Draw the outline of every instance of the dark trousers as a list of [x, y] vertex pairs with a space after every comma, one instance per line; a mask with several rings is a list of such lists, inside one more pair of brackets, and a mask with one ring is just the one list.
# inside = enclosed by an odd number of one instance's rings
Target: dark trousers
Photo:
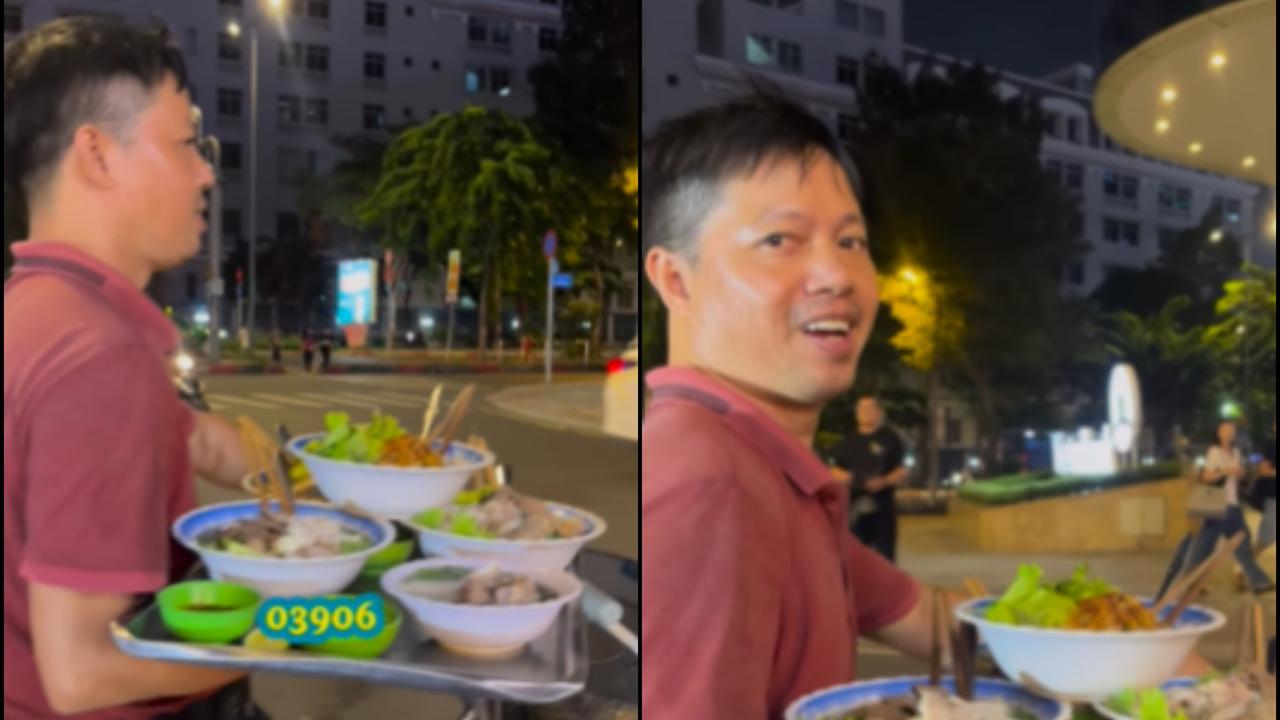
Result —
[[858, 516], [852, 529], [853, 534], [865, 545], [876, 551], [891, 562], [896, 562], [897, 518], [896, 509], [879, 511]]
[[303, 350], [303, 356], [304, 366], [306, 370], [310, 371], [312, 369], [314, 358], [314, 350]]
[[331, 356], [331, 348], [327, 346], [322, 345], [320, 351], [321, 351], [322, 367], [327, 370], [329, 368]]
[[226, 686], [210, 697], [191, 704], [177, 712], [161, 716], [156, 720], [271, 720], [269, 716], [251, 700], [250, 681], [246, 678]]
[[1181, 573], [1197, 567], [1211, 556], [1220, 540], [1226, 540], [1238, 533], [1243, 533], [1244, 539], [1235, 552], [1236, 561], [1254, 591], [1261, 591], [1273, 583], [1254, 558], [1250, 534], [1244, 521], [1242, 509], [1239, 505], [1228, 506], [1224, 517], [1207, 519], [1198, 533], [1185, 536], [1176, 551], [1158, 595], [1162, 595]]

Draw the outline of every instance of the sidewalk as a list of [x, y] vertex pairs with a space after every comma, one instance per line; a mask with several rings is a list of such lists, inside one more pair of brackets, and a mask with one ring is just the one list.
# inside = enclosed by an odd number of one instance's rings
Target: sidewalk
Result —
[[[457, 351], [447, 354], [440, 350], [419, 350], [383, 350], [341, 351], [334, 354], [327, 372], [331, 374], [443, 374], [542, 373], [545, 369], [540, 359], [520, 361], [515, 351], [507, 351], [501, 357], [490, 352], [482, 362], [476, 351]], [[239, 374], [271, 374], [304, 372], [301, 353], [287, 351], [282, 354], [282, 364], [269, 363], [267, 352], [260, 352], [256, 358], [228, 358], [216, 364], [208, 364], [203, 372], [212, 375]], [[588, 373], [603, 372], [604, 362], [575, 362], [556, 360], [553, 367], [555, 373]], [[314, 367], [319, 368], [320, 358], [317, 352]]]
[[[924, 583], [960, 588], [966, 576], [978, 579], [993, 592], [1000, 592], [1012, 579], [1019, 563], [1035, 563], [1044, 567], [1048, 578], [1065, 577], [1078, 565], [1086, 564], [1101, 577], [1133, 594], [1150, 595], [1158, 589], [1173, 552], [1169, 550], [1103, 554], [1008, 555], [986, 553], [973, 547], [950, 528], [946, 517], [907, 516], [900, 518], [899, 539], [899, 565]], [[1240, 631], [1241, 612], [1250, 596], [1236, 592], [1232, 586], [1232, 563], [1224, 562], [1216, 572], [1205, 596], [1195, 602], [1223, 611], [1227, 618], [1227, 626], [1203, 640], [1196, 649], [1219, 668], [1234, 664]], [[1275, 592], [1260, 596], [1266, 618], [1268, 638], [1274, 633], [1276, 616]], [[1262, 567], [1275, 576], [1275, 548], [1262, 555]]]
[[489, 402], [503, 412], [544, 426], [603, 436], [603, 380], [579, 380], [548, 384], [521, 385], [503, 390], [489, 397]]

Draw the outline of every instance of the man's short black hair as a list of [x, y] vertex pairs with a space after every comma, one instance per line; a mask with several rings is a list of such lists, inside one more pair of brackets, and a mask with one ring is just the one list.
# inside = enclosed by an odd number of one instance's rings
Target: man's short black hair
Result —
[[665, 122], [644, 144], [641, 176], [642, 230], [645, 248], [665, 247], [693, 260], [699, 255], [695, 244], [703, 220], [712, 211], [725, 182], [754, 173], [763, 162], [784, 158], [809, 163], [817, 152], [829, 155], [843, 169], [859, 202], [862, 198], [862, 184], [856, 166], [826, 124], [770, 87], [757, 85], [755, 93]]
[[77, 129], [87, 123], [98, 124], [111, 133], [128, 134], [143, 108], [126, 93], [113, 92], [117, 83], [130, 81], [147, 94], [171, 75], [180, 90], [187, 88], [187, 74], [180, 51], [171, 45], [165, 29], [133, 27], [115, 19], [96, 17], [71, 17], [51, 21], [19, 37], [4, 49], [4, 185], [24, 198], [27, 205], [44, 190], [53, 170], [69, 147]]

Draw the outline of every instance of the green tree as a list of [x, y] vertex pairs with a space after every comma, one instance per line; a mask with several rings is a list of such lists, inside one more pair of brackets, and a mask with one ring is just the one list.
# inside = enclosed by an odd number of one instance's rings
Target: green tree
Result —
[[394, 139], [385, 154], [377, 187], [356, 209], [361, 225], [378, 231], [384, 245], [398, 249], [425, 248], [429, 257], [444, 257], [453, 248], [461, 249], [470, 272], [479, 278], [479, 344], [482, 355], [488, 348], [490, 315], [500, 307], [504, 278], [542, 263], [538, 243], [546, 229], [554, 227], [566, 249], [580, 245], [584, 229], [582, 217], [572, 212], [578, 181], [526, 124], [499, 110], [469, 107], [459, 112], [437, 116], [432, 122], [405, 130]]
[[1000, 430], [1044, 413], [1065, 375], [1068, 358], [1082, 347], [1077, 337], [1079, 309], [1061, 299], [1057, 269], [1065, 267], [1085, 249], [1073, 230], [1077, 205], [1040, 167], [1039, 150], [1044, 120], [1033, 98], [1003, 98], [998, 90], [999, 76], [979, 66], [951, 66], [937, 73], [930, 65], [908, 80], [892, 66], [869, 58], [850, 141], [868, 180], [868, 214], [872, 239], [882, 271], [893, 272], [906, 266], [920, 269], [944, 301], [946, 312], [964, 321], [963, 332], [939, 337], [936, 353], [940, 379], [969, 404], [977, 420], [987, 466], [993, 468]]
[[1162, 246], [1160, 255], [1155, 264], [1156, 268], [1177, 273], [1195, 288], [1192, 305], [1187, 310], [1190, 322], [1205, 324], [1212, 322], [1214, 315], [1214, 303], [1224, 284], [1241, 270], [1242, 252], [1239, 240], [1232, 234], [1223, 230], [1221, 214], [1213, 210], [1204, 215], [1198, 225], [1174, 233]]
[[1248, 265], [1240, 277], [1224, 283], [1222, 293], [1215, 305], [1216, 321], [1204, 330], [1203, 340], [1213, 353], [1217, 370], [1215, 388], [1224, 400], [1231, 400], [1242, 404], [1251, 430], [1257, 433], [1268, 427], [1275, 415], [1276, 369], [1276, 272]]

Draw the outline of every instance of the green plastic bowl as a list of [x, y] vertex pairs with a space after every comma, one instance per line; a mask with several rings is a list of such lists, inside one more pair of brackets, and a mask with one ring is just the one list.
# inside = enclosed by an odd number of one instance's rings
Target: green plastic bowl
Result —
[[163, 589], [157, 596], [161, 617], [168, 630], [182, 640], [205, 643], [228, 643], [239, 639], [252, 629], [261, 598], [258, 592], [245, 586], [227, 582], [205, 580], [179, 583]]
[[383, 549], [369, 557], [362, 569], [363, 573], [380, 573], [406, 561], [412, 553], [415, 546], [415, 538], [404, 540], [397, 540]]
[[386, 617], [383, 629], [373, 638], [356, 638], [332, 639], [316, 645], [304, 646], [309, 651], [321, 654], [360, 659], [372, 659], [381, 656], [390, 646], [397, 636], [403, 621], [401, 613], [393, 600], [384, 596], [383, 599]]

